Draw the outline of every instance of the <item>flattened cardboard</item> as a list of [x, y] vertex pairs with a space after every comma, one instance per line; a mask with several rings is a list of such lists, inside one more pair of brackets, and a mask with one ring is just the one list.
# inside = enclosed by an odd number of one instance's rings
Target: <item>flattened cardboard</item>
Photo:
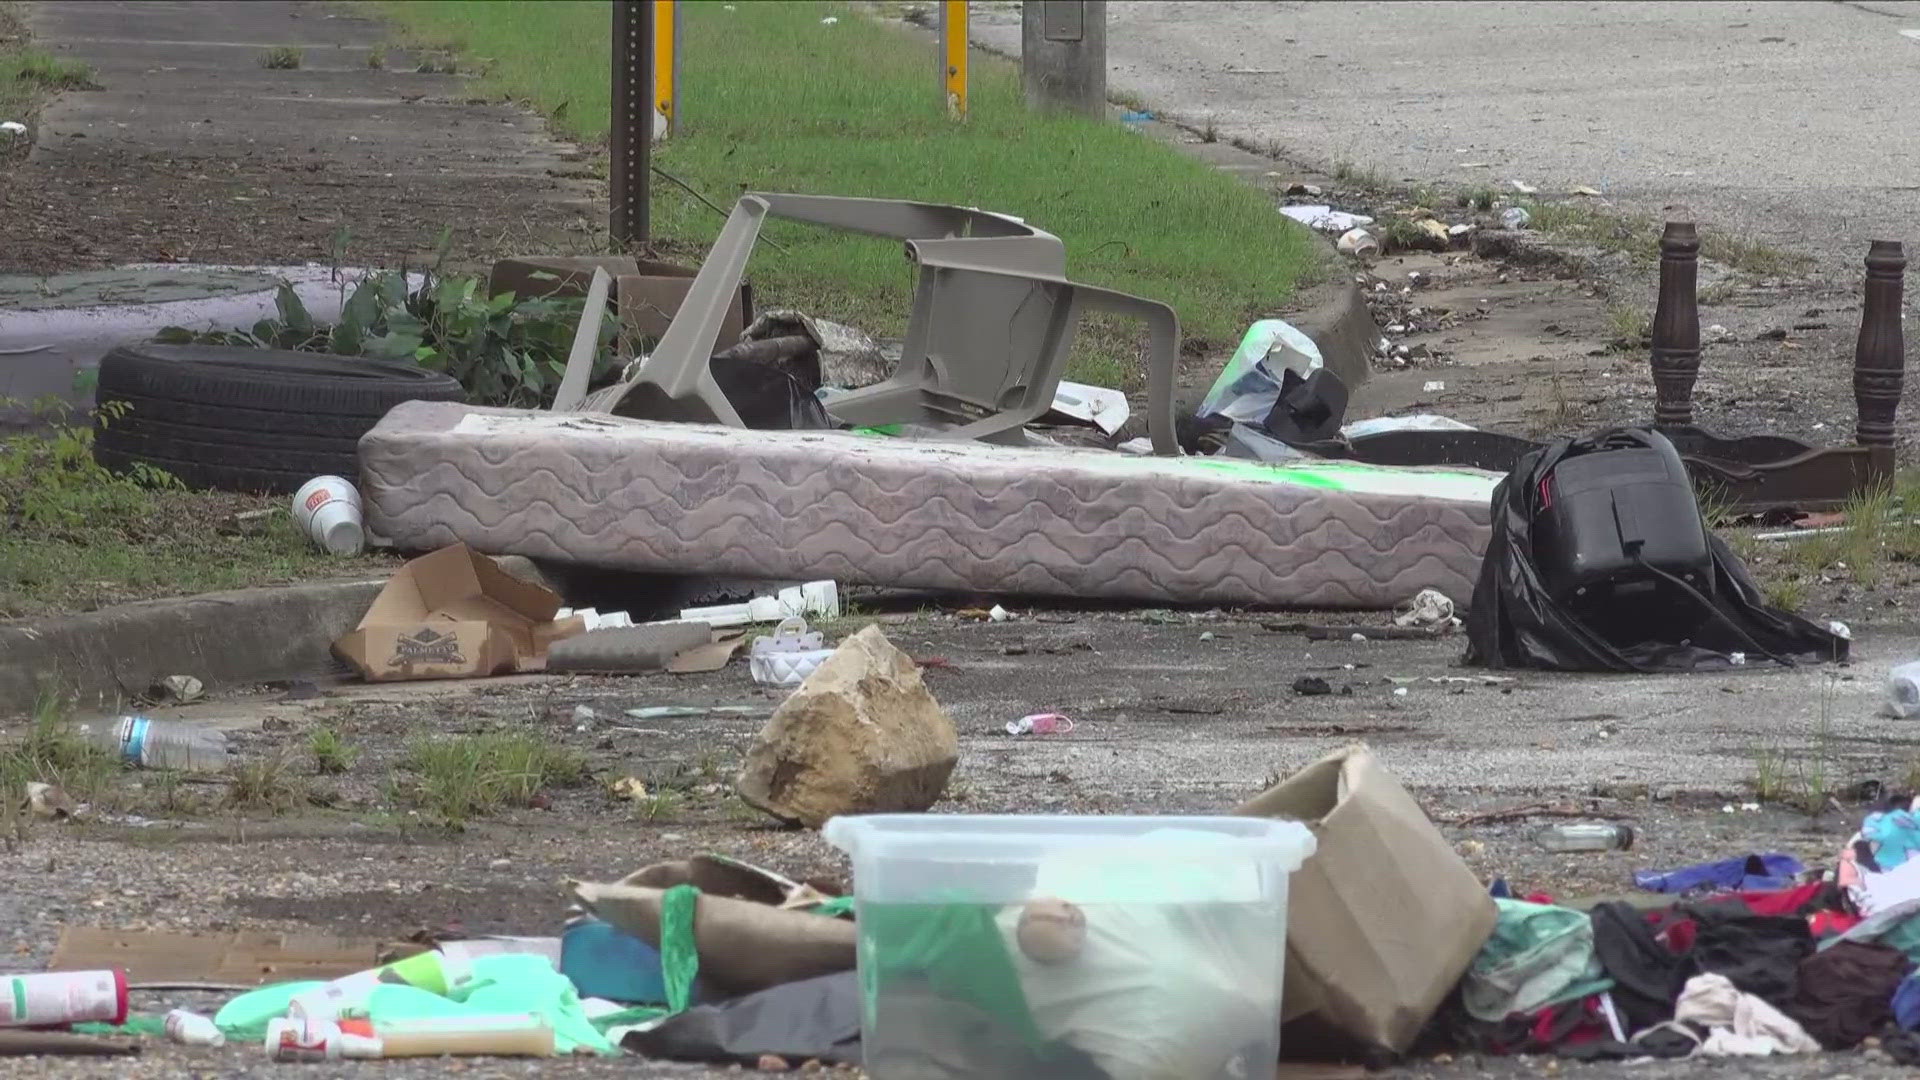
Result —
[[395, 573], [355, 629], [334, 643], [333, 652], [371, 682], [425, 679], [478, 677], [543, 669], [546, 650], [554, 642], [585, 630], [578, 616], [556, 621], [560, 598], [549, 589], [514, 578], [490, 559], [459, 543], [410, 561]]
[[125, 969], [129, 983], [212, 983], [250, 986], [292, 980], [329, 980], [378, 966], [383, 942], [375, 938], [346, 938], [323, 934], [244, 931], [221, 934], [121, 930], [89, 927], [66, 927], [62, 932], [48, 970]]
[[518, 298], [558, 296], [567, 297], [586, 297], [594, 271], [603, 268], [612, 277], [640, 273], [636, 260], [629, 256], [536, 256], [501, 259], [494, 264], [489, 275], [488, 288], [490, 297], [510, 290]]
[[1299, 820], [1311, 827], [1319, 847], [1290, 880], [1283, 1007], [1286, 1020], [1310, 1014], [1363, 1043], [1398, 1052], [1407, 1049], [1492, 933], [1497, 910], [1489, 894], [1404, 788], [1363, 745], [1333, 753], [1240, 807], [1236, 814]]

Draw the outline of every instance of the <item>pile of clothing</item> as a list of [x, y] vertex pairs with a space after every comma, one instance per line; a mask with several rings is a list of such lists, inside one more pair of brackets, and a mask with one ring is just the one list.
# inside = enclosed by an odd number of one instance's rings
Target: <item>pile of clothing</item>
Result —
[[1901, 1063], [1920, 1064], [1920, 826], [1920, 819], [1904, 801], [1868, 815], [1829, 872], [1810, 871], [1791, 856], [1772, 852], [1635, 876], [1635, 885], [1658, 897], [1597, 903], [1586, 911], [1560, 905], [1546, 895], [1514, 896], [1496, 881], [1497, 927], [1428, 1033], [1430, 1046], [1466, 1047], [1494, 1054], [1551, 1053], [1583, 1060], [1774, 1055], [1853, 1049], [1872, 1036]]

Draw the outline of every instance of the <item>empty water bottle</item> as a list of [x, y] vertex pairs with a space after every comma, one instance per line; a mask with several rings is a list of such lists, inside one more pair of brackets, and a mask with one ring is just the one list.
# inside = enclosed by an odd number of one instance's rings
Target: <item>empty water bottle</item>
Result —
[[1536, 832], [1534, 839], [1544, 849], [1557, 852], [1592, 852], [1630, 849], [1635, 838], [1631, 826], [1594, 823], [1570, 823], [1548, 826]]
[[228, 764], [227, 740], [223, 731], [182, 722], [127, 716], [106, 728], [102, 742], [127, 764], [142, 768], [210, 772], [224, 771]]

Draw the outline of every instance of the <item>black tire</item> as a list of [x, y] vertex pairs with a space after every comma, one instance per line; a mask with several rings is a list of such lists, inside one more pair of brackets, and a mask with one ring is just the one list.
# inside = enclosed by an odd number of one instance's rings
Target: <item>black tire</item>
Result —
[[407, 400], [464, 400], [463, 390], [453, 377], [409, 364], [312, 353], [213, 346], [169, 346], [144, 344], [115, 347], [102, 358], [98, 377], [95, 457], [105, 467], [123, 471], [143, 462], [165, 470], [190, 487], [287, 493], [320, 474], [357, 475], [357, 441], [393, 406]]

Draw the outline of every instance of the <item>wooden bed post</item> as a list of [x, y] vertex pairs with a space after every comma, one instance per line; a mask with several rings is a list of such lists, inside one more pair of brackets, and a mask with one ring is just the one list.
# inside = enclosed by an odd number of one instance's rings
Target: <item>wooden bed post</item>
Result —
[[1894, 420], [1903, 390], [1904, 346], [1901, 311], [1905, 257], [1900, 241], [1874, 240], [1865, 259], [1866, 271], [1863, 309], [1854, 362], [1854, 386], [1858, 416], [1856, 442], [1871, 451], [1871, 468], [1877, 480], [1890, 479], [1894, 470]]
[[1656, 312], [1651, 329], [1651, 365], [1656, 397], [1654, 422], [1659, 426], [1687, 426], [1693, 423], [1692, 395], [1700, 360], [1700, 339], [1697, 300], [1697, 259], [1700, 243], [1693, 223], [1667, 222], [1660, 241], [1660, 276]]

